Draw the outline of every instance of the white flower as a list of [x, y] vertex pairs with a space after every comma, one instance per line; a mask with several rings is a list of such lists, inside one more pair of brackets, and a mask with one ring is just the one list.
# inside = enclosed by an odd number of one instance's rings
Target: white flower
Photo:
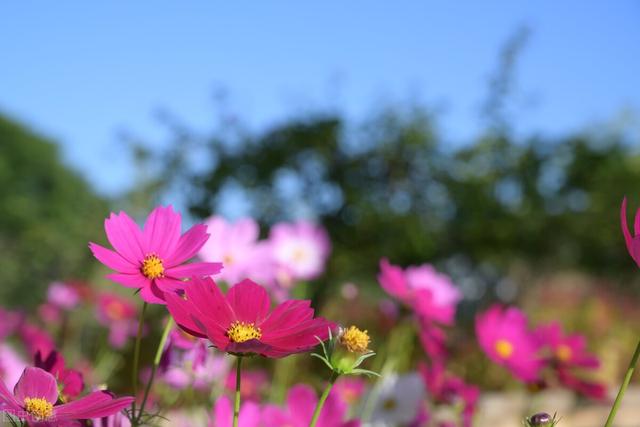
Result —
[[405, 425], [414, 421], [425, 398], [425, 390], [423, 382], [419, 374], [415, 373], [401, 375], [386, 375], [374, 393], [376, 400], [370, 423], [365, 424], [365, 426], [374, 427], [395, 427]]

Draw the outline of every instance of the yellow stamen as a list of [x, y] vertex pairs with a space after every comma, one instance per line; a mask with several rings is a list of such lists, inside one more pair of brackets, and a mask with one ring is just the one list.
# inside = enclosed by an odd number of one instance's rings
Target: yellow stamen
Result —
[[25, 407], [26, 412], [32, 416], [38, 421], [49, 419], [53, 414], [53, 405], [44, 398], [31, 398], [27, 397], [24, 401]]
[[562, 344], [557, 348], [556, 353], [557, 356], [559, 360], [563, 362], [567, 362], [571, 359], [572, 355], [572, 351], [570, 347], [566, 345]]
[[227, 335], [232, 342], [240, 343], [254, 339], [260, 339], [262, 335], [260, 327], [256, 327], [254, 323], [248, 323], [236, 321], [227, 329]]
[[157, 255], [153, 254], [148, 254], [145, 258], [142, 264], [141, 270], [143, 275], [150, 279], [154, 279], [164, 277], [164, 266], [162, 261]]
[[508, 341], [504, 339], [500, 339], [496, 341], [495, 346], [495, 350], [500, 357], [504, 359], [508, 359], [512, 354], [514, 350], [513, 345]]
[[340, 337], [340, 343], [346, 347], [348, 351], [356, 353], [365, 353], [369, 351], [368, 347], [371, 341], [367, 331], [363, 331], [359, 329], [355, 326], [350, 326], [348, 329], [344, 330]]

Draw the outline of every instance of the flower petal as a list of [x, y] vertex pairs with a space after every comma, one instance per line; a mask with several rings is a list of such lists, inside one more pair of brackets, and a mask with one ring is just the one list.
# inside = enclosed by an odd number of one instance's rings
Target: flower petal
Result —
[[209, 278], [202, 279], [198, 278], [193, 278], [185, 288], [185, 292], [188, 300], [193, 303], [191, 313], [196, 314], [200, 313], [203, 319], [213, 323], [226, 330], [237, 318], [232, 308], [214, 281]]
[[110, 243], [117, 252], [132, 263], [136, 264], [143, 260], [145, 252], [142, 243], [142, 233], [136, 223], [124, 212], [120, 212], [119, 214], [111, 213], [110, 217], [105, 220], [105, 232]]
[[114, 399], [112, 395], [107, 392], [102, 391], [98, 391], [89, 394], [82, 398], [69, 403], [54, 407], [54, 416], [59, 420], [87, 419], [94, 418], [100, 418], [112, 415], [119, 412], [131, 404], [134, 399], [131, 397], [125, 397]]
[[219, 273], [222, 269], [222, 263], [204, 262], [197, 262], [193, 263], [185, 264], [169, 268], [165, 272], [166, 276], [176, 278], [178, 279], [196, 276], [201, 277], [210, 276]]
[[168, 310], [174, 319], [177, 325], [191, 335], [203, 338], [206, 338], [206, 333], [192, 320], [191, 316], [192, 310], [191, 311], [192, 303], [184, 299], [178, 295], [172, 292], [164, 293], [164, 296]]
[[123, 273], [133, 274], [139, 272], [139, 264], [133, 264], [118, 253], [94, 243], [90, 241], [89, 247], [95, 258], [96, 258], [103, 264], [113, 270]]
[[146, 302], [152, 304], [165, 304], [164, 296], [163, 292], [159, 290], [155, 283], [151, 282], [151, 284], [140, 289], [140, 294], [141, 298]]
[[181, 236], [177, 244], [173, 253], [166, 259], [167, 267], [172, 267], [182, 263], [194, 257], [197, 253], [207, 241], [210, 235], [207, 232], [207, 226], [203, 224], [199, 224], [194, 226]]
[[249, 323], [260, 323], [266, 318], [269, 313], [270, 307], [270, 302], [268, 294], [265, 288], [247, 279], [233, 286], [227, 293], [226, 298], [236, 315], [237, 320]]
[[55, 377], [42, 369], [33, 367], [27, 367], [20, 378], [14, 389], [14, 394], [18, 402], [24, 402], [26, 398], [42, 398], [46, 400], [51, 404], [55, 404], [58, 398], [58, 389]]
[[180, 237], [181, 219], [181, 215], [173, 210], [172, 205], [166, 207], [158, 206], [152, 211], [145, 222], [142, 234], [146, 252], [151, 252], [155, 253], [162, 259], [167, 260], [171, 255], [175, 249]]
[[277, 330], [286, 328], [290, 325], [294, 325], [313, 318], [314, 310], [310, 308], [311, 301], [307, 300], [287, 300], [276, 307], [266, 320], [259, 325], [265, 330]]
[[107, 278], [126, 287], [131, 288], [142, 288], [149, 287], [152, 282], [140, 273], [132, 274], [124, 274], [115, 273], [104, 276]]
[[22, 411], [21, 403], [17, 401], [13, 393], [11, 393], [5, 384], [1, 379], [0, 381], [0, 407], [7, 411], [7, 410], [14, 414]]

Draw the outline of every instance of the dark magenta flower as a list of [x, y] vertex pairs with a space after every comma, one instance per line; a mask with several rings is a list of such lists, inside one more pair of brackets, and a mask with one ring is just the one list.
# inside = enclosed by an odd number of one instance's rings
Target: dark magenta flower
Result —
[[627, 220], [627, 200], [625, 196], [621, 206], [621, 225], [627, 249], [633, 260], [640, 266], [640, 209], [637, 210], [634, 218], [633, 235], [630, 233]]
[[109, 392], [97, 391], [71, 402], [59, 404], [59, 398], [58, 385], [54, 376], [40, 368], [30, 367], [25, 369], [13, 392], [9, 391], [4, 383], [0, 381], [0, 402], [5, 412], [28, 422], [33, 427], [52, 427], [60, 425], [66, 425], [73, 421], [105, 417], [119, 412], [132, 403], [133, 397], [114, 398]]
[[58, 383], [60, 395], [59, 397], [62, 402], [67, 402], [76, 398], [80, 395], [84, 388], [84, 382], [82, 372], [75, 370], [66, 368], [64, 359], [62, 355], [56, 351], [52, 351], [45, 359], [40, 352], [36, 352], [34, 366], [42, 369], [52, 374], [56, 379]]
[[604, 399], [606, 395], [606, 388], [604, 384], [582, 379], [575, 375], [577, 370], [594, 370], [599, 368], [600, 362], [598, 358], [587, 351], [586, 337], [578, 334], [565, 335], [559, 323], [554, 322], [538, 327], [535, 332], [540, 344], [548, 350], [548, 357], [547, 361], [550, 367], [555, 370], [558, 379], [563, 385], [593, 399]]
[[249, 280], [245, 280], [230, 288], [225, 297], [211, 278], [202, 279], [193, 277], [191, 284], [185, 288], [184, 297], [172, 292], [165, 294], [168, 309], [179, 326], [192, 335], [208, 339], [221, 351], [234, 354], [259, 354], [264, 356], [277, 358], [310, 350], [318, 344], [317, 337], [323, 340], [327, 340], [329, 328], [335, 328], [334, 324], [322, 318], [314, 318], [314, 312], [308, 300], [287, 300], [270, 312], [270, 301], [266, 289]]
[[507, 368], [513, 375], [524, 381], [534, 381], [538, 378], [539, 372], [543, 365], [543, 362], [538, 354], [540, 347], [535, 336], [528, 328], [528, 321], [524, 313], [515, 307], [505, 308], [497, 304], [477, 316], [475, 325], [477, 338], [482, 349], [492, 361]]
[[88, 246], [98, 260], [118, 273], [108, 274], [108, 278], [126, 287], [138, 289], [143, 300], [150, 303], [164, 304], [163, 293], [183, 289], [185, 285], [184, 279], [194, 276], [203, 277], [219, 273], [223, 264], [211, 262], [185, 263], [194, 257], [209, 238], [206, 226], [202, 224], [196, 225], [181, 235], [181, 215], [173, 211], [171, 206], [166, 207], [158, 206], [150, 213], [142, 229], [124, 212], [114, 213], [105, 221], [105, 229], [108, 239], [115, 251], [110, 250], [92, 242]]

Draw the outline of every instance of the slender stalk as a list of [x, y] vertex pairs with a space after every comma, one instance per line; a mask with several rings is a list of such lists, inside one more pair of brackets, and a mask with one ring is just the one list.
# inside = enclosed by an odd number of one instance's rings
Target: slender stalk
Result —
[[234, 404], [233, 423], [233, 427], [238, 427], [240, 407], [241, 391], [241, 372], [242, 356], [237, 356], [236, 379], [236, 387]]
[[153, 384], [156, 372], [161, 360], [164, 349], [170, 332], [174, 325], [173, 317], [169, 317], [167, 321], [160, 340], [155, 356], [150, 377], [146, 385], [142, 401], [138, 415], [135, 419], [136, 420], [136, 424], [140, 422], [142, 415], [143, 417], [144, 410], [148, 397], [152, 384]]
[[321, 411], [326, 400], [335, 382], [340, 375], [334, 371], [331, 376], [329, 382], [326, 387], [318, 402], [316, 407], [312, 418], [309, 427], [315, 427], [320, 415]]
[[634, 353], [631, 360], [622, 384], [619, 390], [604, 427], [611, 427], [619, 406], [621, 402], [625, 392], [629, 384], [634, 371], [638, 360], [640, 356], [640, 340], [637, 345]]
[[134, 355], [132, 375], [132, 379], [133, 391], [134, 399], [132, 403], [132, 416], [135, 417], [136, 407], [136, 400], [138, 392], [138, 371], [139, 367], [140, 351], [141, 341], [144, 323], [144, 318], [147, 307], [147, 303], [143, 302], [142, 308], [139, 315], [137, 335], [135, 343], [134, 351]]

